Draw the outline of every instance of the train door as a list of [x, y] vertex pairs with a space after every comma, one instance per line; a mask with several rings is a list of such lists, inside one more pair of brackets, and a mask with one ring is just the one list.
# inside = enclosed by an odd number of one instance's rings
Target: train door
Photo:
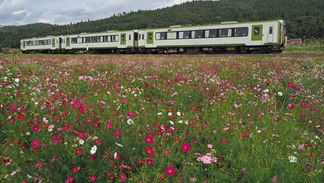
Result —
[[263, 25], [252, 25], [252, 34], [251, 41], [256, 41], [254, 42], [259, 41], [260, 43], [261, 44], [262, 44], [263, 30], [262, 31]]
[[120, 44], [122, 45], [126, 45], [126, 34], [124, 33], [121, 34]]
[[274, 42], [273, 38], [274, 40], [274, 35], [273, 37], [274, 31], [274, 25], [268, 25], [268, 36], [267, 41], [268, 43], [272, 43]]
[[23, 41], [23, 47], [25, 50], [25, 41]]
[[147, 36], [146, 41], [147, 39], [147, 44], [153, 44], [153, 38], [154, 40], [153, 36], [153, 32], [147, 32]]
[[55, 38], [52, 38], [52, 47], [55, 48]]
[[133, 47], [133, 35], [132, 34], [134, 33], [131, 32], [129, 33], [127, 33], [127, 38], [125, 39], [127, 39], [126, 43], [126, 47]]
[[134, 47], [137, 48], [138, 46], [138, 33], [136, 32], [134, 32]]

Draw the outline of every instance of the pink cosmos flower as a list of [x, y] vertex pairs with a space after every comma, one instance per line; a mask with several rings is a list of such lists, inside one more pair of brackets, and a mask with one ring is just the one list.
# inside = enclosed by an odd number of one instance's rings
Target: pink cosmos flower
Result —
[[54, 140], [54, 145], [55, 145], [59, 144], [59, 140], [57, 139]]
[[55, 156], [51, 159], [51, 163], [53, 163], [55, 160]]
[[126, 178], [126, 176], [124, 172], [122, 175], [121, 173], [119, 180], [122, 182], [124, 182]]
[[121, 133], [119, 130], [115, 132], [115, 136], [118, 137], [122, 134]]
[[211, 149], [212, 147], [213, 149], [213, 145], [212, 144], [208, 144], [207, 147]]
[[169, 155], [167, 154], [171, 152], [169, 151], [166, 152], [162, 154], [166, 156]]
[[78, 167], [73, 167], [72, 169], [72, 173], [77, 173], [78, 171]]
[[35, 167], [37, 168], [42, 165], [40, 164], [42, 163], [38, 163], [38, 165], [37, 163]]
[[154, 156], [155, 153], [152, 148], [150, 148], [146, 146], [145, 150], [148, 155], [153, 156]]
[[204, 156], [201, 158], [201, 162], [202, 160], [204, 164], [211, 164], [211, 159], [213, 159], [209, 156]]
[[63, 131], [68, 131], [69, 127], [68, 125], [64, 125], [63, 129], [65, 130]]
[[110, 128], [112, 128], [112, 126], [109, 122], [109, 124], [106, 124], [106, 128], [109, 133]]
[[136, 114], [133, 112], [127, 112], [128, 117], [129, 116], [132, 116]]
[[37, 126], [33, 126], [33, 129], [32, 129], [34, 132], [39, 131], [39, 127]]

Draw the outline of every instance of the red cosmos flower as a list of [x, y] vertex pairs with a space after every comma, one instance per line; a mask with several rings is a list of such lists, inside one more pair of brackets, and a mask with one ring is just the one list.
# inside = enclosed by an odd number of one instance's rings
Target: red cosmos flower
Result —
[[153, 156], [154, 156], [154, 152], [155, 153], [152, 148], [150, 148], [146, 146], [145, 150], [148, 155]]
[[96, 157], [95, 159], [95, 156], [92, 156], [90, 157], [91, 161], [95, 161]]
[[181, 145], [181, 150], [182, 148], [183, 152], [189, 152], [190, 151], [190, 147], [189, 144], [185, 143]]
[[174, 169], [171, 165], [170, 167], [166, 167], [165, 172], [167, 175], [172, 176], [175, 174], [175, 167]]
[[73, 167], [72, 169], [72, 173], [77, 173], [78, 171], [78, 167]]
[[90, 119], [86, 119], [87, 124], [88, 123], [91, 123], [93, 121]]
[[246, 136], [246, 133], [242, 133], [241, 137], [243, 140]]
[[56, 99], [59, 97], [57, 96], [59, 95], [55, 94], [52, 96]]
[[68, 131], [69, 127], [68, 125], [64, 125], [63, 129], [65, 130], [63, 131]]
[[251, 130], [251, 127], [247, 127], [247, 130]]
[[145, 143], [152, 144], [154, 142], [153, 137], [152, 137], [148, 135], [144, 138], [145, 142]]
[[141, 159], [137, 161], [137, 164], [140, 165], [143, 163], [143, 160]]
[[118, 137], [122, 134], [121, 133], [119, 130], [117, 131], [113, 134], [117, 137]]
[[19, 146], [22, 142], [21, 140], [18, 140], [18, 141]]
[[82, 116], [79, 114], [79, 113], [75, 116], [79, 118]]
[[224, 139], [222, 139], [221, 144], [226, 144], [227, 141]]
[[176, 77], [174, 80], [177, 84], [179, 81]]
[[24, 120], [25, 116], [22, 114], [18, 114], [18, 119], [20, 120]]
[[85, 112], [84, 107], [79, 107], [78, 109], [80, 113], [81, 113]]
[[83, 152], [82, 151], [81, 149], [76, 149], [75, 154], [79, 155]]
[[132, 116], [136, 114], [133, 112], [127, 112], [128, 117], [129, 116]]
[[34, 149], [38, 147], [39, 145], [39, 141], [38, 140], [34, 140], [32, 143], [32, 146]]
[[147, 165], [153, 165], [153, 159], [151, 158], [146, 158], [146, 161]]
[[23, 150], [27, 147], [24, 145], [22, 145], [21, 148]]
[[118, 167], [115, 163], [113, 166], [116, 170]]
[[36, 153], [37, 151], [37, 149], [33, 149], [32, 152], [32, 153]]

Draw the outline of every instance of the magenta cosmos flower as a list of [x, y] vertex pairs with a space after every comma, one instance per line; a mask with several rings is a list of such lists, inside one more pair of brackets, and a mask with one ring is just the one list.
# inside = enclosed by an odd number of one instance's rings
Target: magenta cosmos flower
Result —
[[95, 175], [91, 175], [93, 176], [90, 176], [90, 181], [93, 182], [96, 180], [96, 176]]
[[242, 133], [241, 137], [243, 140], [246, 136], [246, 133]]
[[144, 138], [145, 142], [145, 143], [152, 144], [154, 142], [153, 137], [152, 137], [148, 135]]
[[35, 148], [37, 148], [39, 145], [39, 141], [38, 140], [34, 140], [32, 143], [32, 147]]
[[121, 133], [119, 130], [115, 132], [115, 136], [118, 137], [122, 134]]
[[129, 116], [132, 116], [136, 114], [133, 112], [127, 112], [128, 117]]
[[20, 120], [22, 120], [26, 117], [22, 114], [18, 114], [18, 119]]
[[190, 147], [189, 144], [185, 143], [181, 145], [181, 150], [182, 148], [183, 152], [189, 152], [190, 151]]
[[154, 156], [154, 152], [155, 153], [152, 148], [150, 148], [146, 146], [145, 150], [148, 155], [153, 156]]
[[224, 139], [222, 139], [221, 144], [226, 144], [227, 141]]
[[78, 171], [78, 167], [73, 167], [72, 169], [72, 173], [77, 173]]
[[174, 169], [171, 165], [170, 167], [166, 167], [165, 172], [168, 176], [173, 176], [175, 173], [175, 167]]

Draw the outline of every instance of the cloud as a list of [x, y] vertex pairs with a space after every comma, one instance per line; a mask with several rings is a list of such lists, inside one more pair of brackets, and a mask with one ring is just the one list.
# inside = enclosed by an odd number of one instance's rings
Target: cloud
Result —
[[0, 24], [10, 25], [18, 23], [16, 22], [24, 18], [29, 13], [25, 10], [28, 8], [29, 4], [28, 0], [5, 0], [1, 3], [0, 4]]

